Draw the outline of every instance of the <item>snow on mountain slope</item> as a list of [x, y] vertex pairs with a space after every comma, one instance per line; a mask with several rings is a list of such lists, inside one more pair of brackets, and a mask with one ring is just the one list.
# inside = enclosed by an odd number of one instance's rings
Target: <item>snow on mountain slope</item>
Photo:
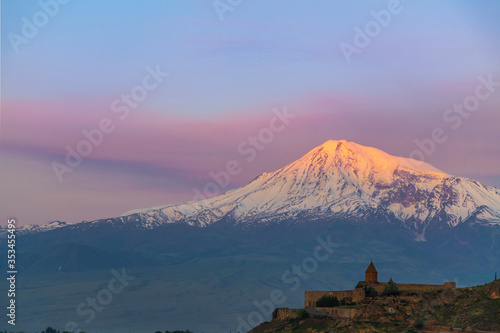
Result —
[[[67, 226], [72, 224], [68, 223], [59, 221], [53, 221], [43, 225], [32, 225], [30, 224], [21, 226], [16, 228], [16, 233], [20, 234], [24, 234], [42, 232], [51, 230]], [[2, 234], [6, 233], [8, 229], [7, 226], [0, 226], [0, 234]]]
[[377, 215], [392, 217], [424, 238], [425, 229], [432, 223], [441, 223], [453, 227], [471, 218], [481, 223], [500, 224], [500, 190], [468, 179], [451, 176], [425, 163], [410, 159], [392, 156], [378, 149], [362, 146], [351, 142], [330, 140], [309, 152], [298, 160], [274, 172], [262, 174], [247, 185], [215, 197], [200, 201], [131, 211], [121, 216], [140, 214], [146, 228], [165, 223], [184, 222], [192, 225], [205, 226], [229, 216], [239, 223], [259, 223], [293, 217], [300, 214], [301, 218], [335, 217], [365, 219]]

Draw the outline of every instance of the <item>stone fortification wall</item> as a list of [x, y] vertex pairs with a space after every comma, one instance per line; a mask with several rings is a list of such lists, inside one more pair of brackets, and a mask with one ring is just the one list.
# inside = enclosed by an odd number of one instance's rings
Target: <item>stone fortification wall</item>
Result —
[[359, 310], [358, 310], [354, 308], [345, 308], [329, 307], [326, 307], [322, 308], [315, 308], [315, 310], [332, 316], [337, 317], [349, 319], [354, 318]]
[[281, 320], [292, 319], [297, 318], [297, 310], [293, 309], [285, 308], [276, 308], [273, 312], [272, 320]]
[[455, 288], [456, 284], [453, 282], [446, 282], [442, 285], [421, 284], [397, 284], [399, 290], [411, 290], [420, 291], [435, 290], [449, 288]]
[[361, 302], [365, 297], [365, 293], [363, 289], [354, 289], [356, 290], [342, 291], [305, 291], [304, 303], [304, 307], [315, 307], [318, 300], [325, 295], [329, 295], [337, 297], [340, 300], [345, 299], [351, 302]]
[[319, 300], [322, 296], [330, 294], [330, 292], [328, 291], [305, 291], [304, 304], [304, 308], [311, 307], [315, 307], [317, 300]]

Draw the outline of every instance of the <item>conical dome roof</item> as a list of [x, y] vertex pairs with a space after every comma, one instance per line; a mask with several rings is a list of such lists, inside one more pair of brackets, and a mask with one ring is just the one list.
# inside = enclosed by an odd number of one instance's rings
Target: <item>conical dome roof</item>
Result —
[[377, 271], [372, 261], [365, 272], [366, 273], [377, 273]]

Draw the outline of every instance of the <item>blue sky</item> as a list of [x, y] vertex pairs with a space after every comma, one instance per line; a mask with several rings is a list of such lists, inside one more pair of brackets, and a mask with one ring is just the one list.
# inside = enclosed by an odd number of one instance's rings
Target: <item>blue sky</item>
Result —
[[3, 1], [2, 28], [4, 97], [57, 98], [64, 96], [93, 97], [121, 92], [134, 83], [143, 68], [150, 64], [159, 63], [176, 77], [177, 81], [166, 88], [171, 93], [159, 95], [150, 103], [160, 109], [171, 106], [169, 113], [204, 115], [228, 111], [242, 104], [272, 102], [277, 99], [322, 90], [333, 90], [359, 94], [392, 95], [401, 87], [400, 82], [412, 84], [417, 88], [424, 88], [442, 80], [463, 80], [484, 72], [497, 71], [499, 46], [497, 42], [499, 3], [484, 1], [477, 7], [467, 1], [401, 1], [402, 12], [393, 16], [390, 23], [360, 55], [353, 55], [353, 66], [348, 66], [338, 46], [343, 41], [351, 43], [355, 26], [361, 27], [372, 19], [370, 12], [387, 8], [386, 1], [369, 1], [350, 3], [335, 1], [273, 1], [272, 5], [264, 1], [244, 1], [231, 12], [225, 12], [225, 21], [220, 21], [211, 1], [73, 1], [61, 6], [56, 16], [26, 45], [21, 45], [19, 54], [15, 54], [8, 44], [8, 32], [20, 32], [22, 16], [29, 17], [41, 9], [36, 1]]

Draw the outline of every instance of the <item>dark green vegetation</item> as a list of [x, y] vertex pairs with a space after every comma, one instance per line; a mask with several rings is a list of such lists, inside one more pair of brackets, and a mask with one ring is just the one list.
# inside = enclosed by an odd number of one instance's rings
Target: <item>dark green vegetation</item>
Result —
[[425, 320], [421, 318], [417, 319], [413, 324], [413, 327], [420, 330], [425, 328]]
[[[19, 272], [17, 286], [18, 315], [16, 329], [36, 332], [41, 326], [55, 325], [63, 330], [68, 321], [75, 321], [83, 331], [149, 333], [166, 326], [182, 330], [187, 326], [199, 332], [236, 331], [241, 317], [245, 322], [252, 311], [260, 311], [254, 303], [269, 300], [271, 291], [277, 288], [283, 292], [284, 302], [275, 306], [298, 308], [303, 307], [304, 290], [335, 290], [352, 289], [357, 282], [364, 278], [363, 273], [371, 257], [376, 262], [380, 280], [392, 278], [397, 282], [441, 283], [445, 280], [459, 279], [461, 285], [472, 285], [492, 281], [492, 272], [500, 266], [500, 228], [464, 225], [451, 230], [427, 229], [427, 242], [414, 242], [414, 235], [394, 223], [373, 221], [368, 223], [348, 221], [309, 221], [244, 228], [232, 225], [229, 221], [205, 228], [174, 225], [147, 230], [136, 228], [133, 223], [122, 223], [112, 219], [110, 223], [89, 227], [79, 225], [34, 235], [20, 236], [17, 249]], [[120, 293], [114, 294], [111, 302], [87, 324], [88, 315], [82, 316], [76, 313], [77, 306], [106, 287], [113, 276], [110, 270], [123, 268], [136, 278]], [[292, 272], [285, 281], [282, 275], [294, 265], [301, 267], [305, 258], [313, 257], [319, 235], [325, 239], [328, 235], [337, 245], [326, 261], [317, 262], [317, 269], [300, 277]], [[272, 310], [263, 314], [263, 320], [270, 320]], [[5, 239], [0, 239], [0, 246], [5, 247]], [[7, 290], [5, 280], [0, 289]]]
[[337, 297], [328, 295], [324, 295], [326, 296], [322, 296], [316, 303], [316, 306], [319, 307], [334, 307], [340, 305], [340, 302]]
[[389, 283], [384, 289], [382, 295], [387, 296], [395, 296], [400, 294], [400, 292], [396, 284], [394, 283]]
[[365, 296], [368, 297], [374, 297], [378, 296], [378, 292], [371, 286], [367, 286], [363, 289], [365, 289]]
[[304, 309], [301, 309], [297, 310], [297, 317], [299, 320], [308, 318], [309, 316], [308, 312]]

